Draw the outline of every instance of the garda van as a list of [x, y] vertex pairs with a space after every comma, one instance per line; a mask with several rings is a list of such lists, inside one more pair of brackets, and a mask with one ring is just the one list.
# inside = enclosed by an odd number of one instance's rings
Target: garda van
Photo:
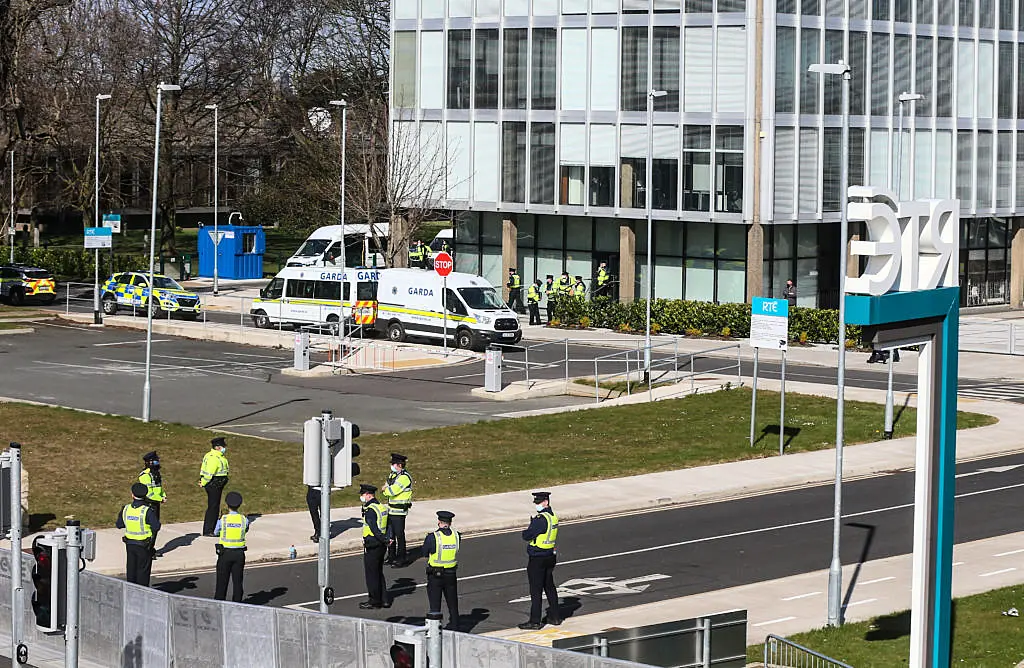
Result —
[[454, 272], [447, 277], [447, 291], [443, 291], [443, 279], [433, 271], [418, 269], [395, 269], [381, 270], [378, 286], [377, 316], [375, 326], [379, 333], [385, 333], [390, 340], [400, 342], [411, 336], [443, 340], [445, 313], [443, 304], [447, 305], [448, 337], [460, 348], [482, 350], [489, 343], [515, 344], [521, 340], [522, 334], [517, 316], [503, 301], [498, 291], [484, 278], [470, 274]]
[[[344, 225], [345, 249], [345, 266], [383, 267], [389, 229], [389, 223], [379, 223], [372, 226], [365, 224], [348, 224]], [[286, 262], [286, 267], [319, 266], [334, 266], [340, 263], [342, 244], [342, 226], [338, 225], [322, 226], [313, 231], [294, 254]]]
[[375, 318], [377, 290], [380, 270], [364, 268], [347, 268], [344, 272], [339, 269], [314, 267], [286, 267], [280, 271], [252, 302], [250, 312], [254, 325], [263, 328], [272, 328], [276, 323], [292, 325], [349, 322], [356, 325], [372, 326]]

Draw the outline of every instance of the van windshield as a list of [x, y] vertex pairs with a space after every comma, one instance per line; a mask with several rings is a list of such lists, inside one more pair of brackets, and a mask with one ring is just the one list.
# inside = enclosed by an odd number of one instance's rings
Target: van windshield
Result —
[[361, 282], [357, 284], [357, 301], [375, 301], [377, 298], [377, 291], [378, 283], [374, 281], [372, 282]]
[[493, 288], [488, 287], [486, 288], [459, 288], [458, 292], [469, 308], [477, 310], [500, 309], [504, 308], [504, 303]]
[[326, 250], [330, 244], [330, 239], [307, 239], [295, 254], [297, 256], [309, 257], [322, 255]]

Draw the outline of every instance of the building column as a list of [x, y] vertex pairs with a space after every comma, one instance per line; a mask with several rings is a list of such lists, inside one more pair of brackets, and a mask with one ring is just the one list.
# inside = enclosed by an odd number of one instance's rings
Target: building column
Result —
[[628, 303], [635, 300], [635, 279], [636, 245], [635, 232], [632, 222], [622, 220], [619, 226], [619, 266], [618, 270], [619, 292], [619, 302]]
[[861, 240], [860, 234], [852, 234], [847, 242], [847, 270], [846, 274], [847, 278], [857, 278], [860, 274], [860, 256], [852, 254], [851, 250], [853, 242]]
[[[517, 224], [515, 218], [510, 216], [502, 221], [502, 269], [500, 274], [503, 279], [507, 278], [507, 272], [508, 268], [516, 268], [518, 271], [517, 244]], [[506, 289], [506, 301], [511, 297]]]
[[747, 240], [746, 267], [746, 293], [747, 301], [750, 302], [754, 297], [765, 296], [764, 291], [764, 233], [762, 225], [755, 222], [748, 227]]
[[1021, 308], [1024, 304], [1024, 228], [1020, 228], [1013, 235], [1010, 250], [1010, 308]]

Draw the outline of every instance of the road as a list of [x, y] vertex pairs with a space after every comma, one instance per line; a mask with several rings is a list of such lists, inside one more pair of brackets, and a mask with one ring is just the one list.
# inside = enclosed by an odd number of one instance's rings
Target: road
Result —
[[[831, 555], [832, 487], [827, 485], [712, 504], [676, 508], [629, 516], [563, 523], [559, 535], [559, 565], [555, 573], [566, 614], [587, 614], [775, 579], [827, 568]], [[528, 608], [523, 541], [516, 531], [466, 538], [460, 556], [460, 605], [464, 626], [477, 633], [511, 627], [527, 618]], [[912, 545], [913, 473], [898, 472], [846, 483], [844, 490], [843, 563], [847, 565], [910, 553]], [[1024, 466], [1024, 453], [959, 465], [957, 487], [957, 543], [987, 538], [1021, 530], [1018, 509], [1024, 502], [1024, 487], [1018, 467]], [[338, 594], [332, 613], [422, 624], [425, 607], [424, 559], [405, 569], [385, 569], [394, 603], [390, 609], [367, 612], [357, 607], [365, 597], [361, 555], [333, 558], [330, 576]], [[248, 566], [245, 576], [248, 603], [316, 609], [318, 596], [316, 561]], [[206, 597], [213, 595], [213, 574], [196, 572], [161, 580], [156, 586], [164, 591]], [[847, 591], [847, 605], [863, 595], [855, 588]], [[524, 498], [524, 527], [531, 509]], [[983, 471], [993, 467], [1011, 467], [1001, 471]], [[415, 536], [409, 544], [418, 545], [422, 537]], [[252, 531], [259, 531], [259, 520], [254, 521]]]

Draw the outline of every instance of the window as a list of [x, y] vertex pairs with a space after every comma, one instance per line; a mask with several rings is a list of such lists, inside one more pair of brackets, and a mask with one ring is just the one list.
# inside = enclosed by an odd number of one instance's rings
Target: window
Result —
[[[904, 92], [913, 92], [911, 77], [911, 37], [904, 35], [896, 35], [893, 39], [894, 58], [893, 91], [893, 96], [897, 97]], [[906, 108], [904, 113], [910, 113], [910, 109]]]
[[140, 274], [135, 276], [132, 282], [133, 286], [148, 287], [148, 281], [146, 277]]
[[931, 37], [918, 36], [916, 44], [915, 81], [915, 92], [922, 94], [924, 98], [914, 103], [914, 114], [919, 117], [931, 117], [932, 105], [932, 88], [933, 62], [932, 51], [933, 41]]
[[682, 162], [683, 176], [683, 210], [692, 211], [709, 211], [711, 195], [711, 128], [707, 126], [694, 126], [684, 125]]
[[809, 67], [813, 64], [821, 62], [819, 52], [821, 30], [804, 28], [801, 32], [801, 64], [802, 82], [800, 94], [800, 112], [806, 114], [818, 114], [818, 93], [820, 81], [822, 75], [809, 71]]
[[1005, 119], [1014, 119], [1014, 63], [1013, 44], [1003, 42], [999, 46], [998, 87], [998, 118]]
[[554, 110], [556, 103], [557, 81], [556, 73], [557, 61], [557, 30], [553, 28], [537, 28], [533, 30], [532, 67], [532, 109]]
[[607, 167], [591, 166], [590, 171], [590, 202], [591, 206], [600, 206], [609, 207], [614, 205], [614, 167]]
[[286, 292], [286, 297], [296, 299], [313, 299], [314, 291], [314, 281], [310, 280], [290, 280], [287, 281]]
[[494, 288], [459, 288], [458, 293], [470, 308], [477, 310], [491, 310], [504, 308], [505, 306], [502, 300], [497, 294]]
[[872, 19], [878, 21], [888, 21], [890, 18], [890, 4], [891, 0], [872, 0]]
[[850, 115], [865, 115], [866, 111], [867, 52], [867, 34], [862, 32], [851, 32], [849, 38], [849, 47], [851, 67], [851, 77], [849, 97], [850, 101]]
[[994, 0], [980, 0], [978, 7], [978, 28], [989, 29], [995, 28], [996, 10], [994, 4]]
[[973, 140], [971, 130], [957, 131], [957, 157], [956, 180], [956, 196], [961, 202], [961, 208], [970, 208], [973, 199], [972, 166], [972, 157]]
[[560, 148], [559, 155], [560, 163], [559, 186], [560, 193], [559, 204], [580, 206], [585, 203], [586, 126], [581, 124], [562, 124], [560, 128]]
[[664, 111], [675, 112], [679, 111], [680, 80], [680, 33], [678, 27], [654, 27], [653, 32], [653, 80], [654, 90], [665, 91], [667, 95], [653, 99], [653, 107], [655, 111]]
[[830, 212], [839, 211], [841, 196], [840, 177], [842, 154], [841, 129], [833, 128], [824, 128], [824, 148], [822, 177], [823, 197], [823, 211]]
[[777, 0], [776, 5], [776, 12], [780, 14], [797, 14], [796, 4], [796, 0]]
[[616, 127], [609, 125], [590, 125], [590, 205], [609, 207], [615, 205], [615, 166], [618, 159], [615, 137]]
[[[950, 38], [943, 38], [939, 37], [937, 46], [936, 81], [950, 81], [954, 74], [954, 40]], [[936, 95], [935, 104], [937, 117], [953, 117], [952, 105], [954, 96], [950, 94]], [[940, 3], [940, 7], [944, 4], [949, 3]]]
[[720, 126], [716, 128], [715, 181], [716, 190], [715, 199], [715, 210], [719, 212], [742, 213], [744, 130], [742, 126]]
[[621, 86], [621, 106], [623, 111], [646, 111], [648, 77], [647, 68], [647, 27], [624, 27], [622, 31], [622, 63]]
[[646, 208], [645, 190], [646, 184], [646, 158], [632, 158], [622, 157], [620, 170], [622, 187], [622, 198], [621, 207], [626, 208]]
[[1012, 206], [1013, 146], [1013, 133], [1009, 131], [1000, 131], [998, 135], [997, 156], [997, 173], [996, 208], [1008, 208]]
[[1014, 0], [999, 0], [999, 29], [1004, 30], [1015, 30], [1014, 17]]
[[555, 127], [553, 123], [535, 123], [531, 124], [530, 156], [531, 160], [530, 171], [530, 202], [536, 204], [554, 204], [555, 178]]
[[526, 122], [510, 122], [506, 121], [502, 125], [502, 167], [501, 171], [502, 185], [502, 201], [524, 203], [525, 199], [526, 149]]
[[816, 16], [820, 14], [820, 0], [801, 0], [801, 13], [805, 16]]
[[272, 300], [281, 298], [285, 281], [281, 278], [274, 278], [264, 289], [261, 296], [263, 299]]
[[584, 197], [585, 167], [581, 165], [566, 165], [562, 164], [560, 168], [560, 204], [579, 206], [584, 204]]
[[993, 181], [993, 146], [994, 138], [992, 132], [979, 130], [977, 137], [976, 201], [976, 207], [980, 209], [992, 209]]
[[653, 158], [652, 163], [652, 208], [660, 210], [676, 210], [678, 206], [678, 177], [679, 163], [678, 158]]
[[393, 58], [394, 65], [393, 88], [393, 103], [398, 108], [412, 108], [416, 106], [417, 51], [416, 42], [416, 33], [409, 31], [395, 32]]
[[319, 300], [334, 301], [340, 301], [341, 297], [341, 281], [315, 281], [314, 292], [314, 298]]
[[460, 299], [456, 295], [454, 291], [450, 289], [445, 289], [445, 306], [448, 311], [449, 312], [459, 316], [467, 316], [468, 312]]
[[[969, 118], [974, 115], [975, 87], [975, 41], [960, 40], [957, 45], [957, 76], [958, 88], [956, 92], [956, 115], [961, 118]], [[991, 76], [990, 72], [987, 76]]]
[[970, 27], [974, 26], [974, 13], [976, 0], [959, 0], [959, 10], [958, 15], [959, 21], [959, 25], [965, 27]]
[[507, 109], [526, 109], [528, 101], [528, 36], [527, 29], [505, 29], [504, 34], [504, 61], [503, 65], [504, 77], [503, 106]]
[[871, 97], [871, 115], [884, 116], [889, 115], [889, 102], [890, 98], [889, 87], [890, 74], [889, 57], [889, 35], [875, 32], [871, 36], [871, 70], [872, 74]]
[[[824, 88], [824, 106], [823, 113], [827, 115], [842, 115], [842, 76], [827, 76], [815, 75], [821, 77]], [[843, 40], [843, 32], [835, 30], [826, 30], [825, 37], [823, 63], [834, 63], [842, 60]]]
[[912, 21], [912, 4], [911, 0], [895, 0], [894, 21], [908, 23]]
[[242, 238], [242, 253], [252, 253], [255, 251], [256, 233], [243, 233]]
[[470, 90], [472, 59], [471, 42], [471, 30], [451, 30], [448, 34], [448, 69], [447, 102], [449, 109], [468, 109], [470, 105]]
[[499, 82], [499, 66], [500, 68], [498, 30], [494, 29], [478, 30], [476, 36], [476, 52], [475, 107], [483, 109], [494, 109], [498, 108]]

